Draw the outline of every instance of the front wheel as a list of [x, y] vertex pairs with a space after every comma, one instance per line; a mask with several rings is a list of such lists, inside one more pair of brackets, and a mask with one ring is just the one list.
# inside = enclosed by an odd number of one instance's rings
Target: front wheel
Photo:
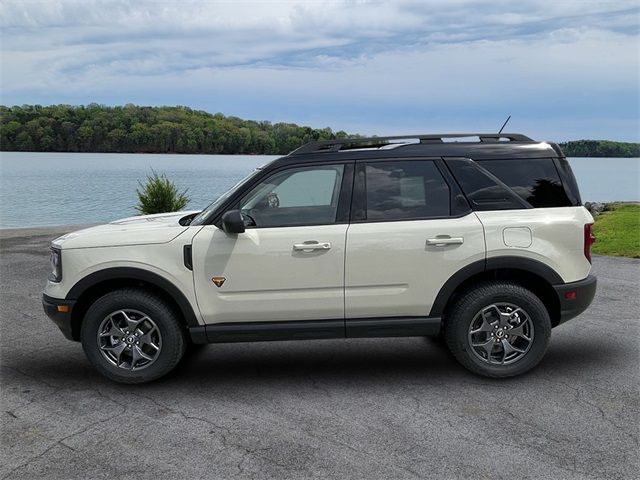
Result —
[[445, 339], [451, 352], [463, 366], [475, 373], [490, 377], [509, 377], [521, 374], [533, 368], [543, 357], [550, 339], [551, 325], [549, 314], [543, 303], [535, 294], [519, 285], [508, 282], [486, 282], [465, 292], [457, 304], [452, 307], [445, 323]]
[[172, 308], [159, 298], [144, 290], [124, 289], [111, 292], [98, 299], [88, 310], [81, 327], [81, 341], [86, 355], [95, 368], [101, 373], [112, 380], [123, 383], [143, 383], [159, 378], [173, 369], [181, 359], [185, 351], [186, 343], [178, 318]]

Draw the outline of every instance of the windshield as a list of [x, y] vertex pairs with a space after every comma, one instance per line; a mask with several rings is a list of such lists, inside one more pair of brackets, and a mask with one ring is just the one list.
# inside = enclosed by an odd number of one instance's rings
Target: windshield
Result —
[[190, 225], [203, 225], [206, 220], [210, 215], [213, 212], [225, 201], [227, 200], [236, 189], [249, 182], [252, 178], [258, 174], [262, 167], [259, 167], [245, 177], [221, 195], [212, 203], [194, 218]]

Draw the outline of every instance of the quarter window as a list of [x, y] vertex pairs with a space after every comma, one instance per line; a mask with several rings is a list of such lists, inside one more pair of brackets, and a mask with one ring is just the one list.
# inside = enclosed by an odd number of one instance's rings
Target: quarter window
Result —
[[448, 159], [447, 164], [451, 171], [455, 176], [460, 185], [474, 209], [479, 211], [498, 210], [517, 209], [526, 208], [526, 204], [519, 199], [517, 195], [505, 186], [500, 184], [491, 174], [479, 168], [476, 163], [468, 159]]
[[571, 206], [573, 202], [569, 200], [552, 159], [528, 159], [526, 160], [484, 160], [478, 161], [479, 164], [498, 178], [508, 186], [524, 200], [534, 207], [554, 207]]
[[335, 222], [338, 205], [340, 188], [344, 169], [344, 165], [312, 166], [311, 167], [295, 168], [273, 174], [264, 180], [240, 201], [240, 207], [247, 226], [263, 227], [270, 227], [331, 224]]
[[366, 186], [366, 220], [371, 221], [383, 221], [408, 220], [449, 216], [450, 212], [450, 192], [447, 184], [433, 161], [391, 161], [368, 163], [365, 168]]

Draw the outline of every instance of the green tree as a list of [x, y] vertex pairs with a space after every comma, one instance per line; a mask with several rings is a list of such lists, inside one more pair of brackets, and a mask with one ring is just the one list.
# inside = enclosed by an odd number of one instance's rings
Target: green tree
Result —
[[158, 174], [153, 169], [151, 174], [147, 176], [147, 182], [144, 184], [138, 181], [140, 188], [136, 190], [138, 197], [138, 204], [135, 208], [142, 214], [151, 214], [180, 211], [189, 203], [190, 199], [187, 195], [188, 188], [181, 192], [179, 192], [176, 186], [167, 178], [165, 174]]
[[76, 133], [78, 150], [83, 152], [87, 152], [92, 151], [92, 143], [93, 132], [91, 127], [86, 121], [77, 129]]
[[34, 151], [34, 144], [31, 136], [27, 131], [22, 131], [17, 135], [15, 143], [16, 150], [21, 151]]

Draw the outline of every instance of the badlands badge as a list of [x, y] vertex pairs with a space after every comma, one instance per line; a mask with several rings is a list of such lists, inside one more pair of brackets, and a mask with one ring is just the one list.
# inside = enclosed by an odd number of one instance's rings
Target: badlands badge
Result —
[[213, 283], [219, 288], [223, 285], [226, 280], [226, 277], [222, 276], [213, 276], [212, 279]]

